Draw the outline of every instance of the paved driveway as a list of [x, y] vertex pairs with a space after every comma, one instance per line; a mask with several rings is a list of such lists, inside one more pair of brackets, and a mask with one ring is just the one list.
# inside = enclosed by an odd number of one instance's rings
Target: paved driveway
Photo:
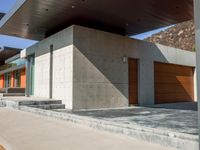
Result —
[[105, 110], [85, 111], [73, 112], [76, 114], [83, 116], [89, 116], [89, 117], [112, 121], [121, 124], [127, 124], [131, 125], [131, 124], [153, 128], [161, 129], [164, 130], [173, 131], [181, 133], [185, 133], [194, 135], [198, 135], [198, 130], [197, 103], [177, 103], [178, 104], [155, 105], [157, 106], [147, 107], [139, 107], [127, 109], [119, 109]]
[[108, 133], [103, 131], [99, 131], [67, 122], [52, 119], [48, 119], [45, 117], [40, 116], [25, 112], [4, 108], [0, 108], [0, 144], [5, 146], [6, 150], [173, 150], [161, 146], [137, 140], [124, 136], [117, 135]]

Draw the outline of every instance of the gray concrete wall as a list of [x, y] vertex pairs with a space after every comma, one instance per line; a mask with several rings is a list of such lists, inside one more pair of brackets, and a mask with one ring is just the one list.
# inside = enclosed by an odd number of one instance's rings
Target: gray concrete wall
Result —
[[[194, 11], [195, 21], [196, 33], [195, 31], [196, 42], [195, 47], [196, 45], [196, 52], [197, 68], [196, 66], [197, 70], [197, 85], [196, 83], [197, 87], [197, 99], [200, 100], [200, 14], [199, 16], [200, 12], [200, 0], [194, 0]], [[198, 113], [199, 127], [200, 129], [200, 103], [198, 103]], [[200, 148], [200, 143], [199, 145], [199, 150]]]
[[122, 59], [124, 56], [139, 59], [139, 105], [149, 105], [154, 104], [154, 61], [190, 66], [196, 66], [195, 57], [195, 53], [181, 50], [157, 44], [157, 45], [149, 43], [142, 41], [131, 39], [130, 38], [101, 31], [91, 29], [78, 26], [74, 26], [74, 69], [73, 80], [74, 85], [73, 88], [73, 109], [81, 109], [109, 107], [124, 107], [128, 106], [128, 99], [129, 95], [128, 90], [128, 63], [123, 63]]
[[35, 54], [35, 73], [34, 92], [34, 96], [36, 97], [49, 98], [50, 93], [49, 95], [50, 89], [49, 91], [50, 79], [50, 46], [53, 45], [53, 81], [52, 98], [55, 99], [59, 99], [63, 100], [63, 103], [65, 103], [67, 108], [72, 109], [72, 73], [73, 45], [73, 26], [59, 32], [54, 35], [53, 35], [48, 38], [41, 41], [35, 45], [31, 47], [26, 50], [26, 56], [30, 55]]
[[149, 105], [154, 104], [154, 61], [191, 66], [196, 66], [195, 57], [195, 53], [172, 48], [157, 44], [157, 45], [142, 41], [131, 39], [127, 37], [105, 32], [77, 26], [72, 26], [46, 39], [27, 49], [26, 56], [35, 53], [35, 91], [34, 96], [47, 98], [49, 97], [50, 63], [50, 46], [54, 45], [53, 58], [53, 87], [52, 92], [53, 99], [61, 99], [68, 109], [92, 109], [99, 108], [122, 107], [127, 107], [129, 103], [128, 82], [128, 63], [122, 61], [123, 57], [129, 57], [139, 59], [139, 105]]

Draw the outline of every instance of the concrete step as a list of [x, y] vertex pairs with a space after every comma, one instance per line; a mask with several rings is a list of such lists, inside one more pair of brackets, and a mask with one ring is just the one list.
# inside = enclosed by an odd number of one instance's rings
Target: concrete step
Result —
[[7, 91], [7, 93], [25, 93], [25, 88], [8, 88]]
[[63, 104], [50, 104], [46, 105], [29, 105], [29, 107], [32, 107], [41, 109], [50, 110], [61, 109], [65, 109], [65, 105]]
[[53, 111], [58, 112], [69, 113], [71, 113], [74, 112], [70, 109], [52, 109]]
[[25, 101], [21, 101], [20, 100], [19, 105], [29, 106], [30, 105], [43, 105], [58, 104], [62, 104], [62, 101], [60, 100], [27, 100]]
[[3, 93], [3, 97], [12, 97], [15, 96], [13, 97], [17, 96], [15, 97], [20, 96], [25, 96], [25, 93]]
[[6, 93], [6, 89], [2, 88], [0, 88], [0, 93]]

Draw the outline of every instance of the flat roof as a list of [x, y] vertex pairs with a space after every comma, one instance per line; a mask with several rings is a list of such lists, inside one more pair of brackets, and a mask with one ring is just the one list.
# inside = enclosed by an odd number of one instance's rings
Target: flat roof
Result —
[[38, 0], [17, 0], [21, 1], [20, 5], [17, 10], [15, 6], [15, 12], [11, 11], [12, 14], [6, 16], [3, 23], [0, 20], [0, 34], [3, 34], [21, 37], [36, 40], [40, 40], [61, 30], [69, 26], [74, 24], [88, 27], [116, 33], [124, 35], [133, 35], [137, 34], [158, 28], [185, 21], [193, 19], [193, 0], [124, 0], [57, 0], [44, 0], [46, 1]]
[[2, 19], [5, 14], [0, 12], [0, 21]]
[[0, 65], [3, 65], [5, 62], [5, 60], [16, 55], [20, 53], [21, 49], [12, 48], [8, 47], [5, 47], [4, 49], [0, 51]]

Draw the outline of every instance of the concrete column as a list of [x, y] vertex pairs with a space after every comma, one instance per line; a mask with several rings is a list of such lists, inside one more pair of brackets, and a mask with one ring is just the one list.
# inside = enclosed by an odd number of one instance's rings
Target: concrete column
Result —
[[[197, 91], [198, 107], [198, 111], [199, 127], [200, 130], [200, 0], [194, 0], [194, 13], [195, 19], [196, 35], [196, 42], [195, 46], [196, 46], [197, 65], [196, 69], [197, 73], [196, 71], [197, 75]], [[200, 147], [199, 148], [200, 150]]]
[[139, 94], [138, 92], [139, 100], [139, 105], [143, 106], [148, 105], [154, 105], [155, 102], [154, 101], [155, 97], [154, 92], [154, 64], [152, 60], [148, 60], [144, 59], [139, 61]]
[[25, 92], [27, 97], [31, 96], [30, 95], [29, 89], [30, 85], [29, 80], [30, 82], [30, 62], [28, 58], [27, 57], [26, 68], [26, 91]]
[[49, 82], [49, 98], [52, 99], [53, 95], [53, 45], [51, 45], [50, 48], [50, 66], [49, 77], [50, 75]]

